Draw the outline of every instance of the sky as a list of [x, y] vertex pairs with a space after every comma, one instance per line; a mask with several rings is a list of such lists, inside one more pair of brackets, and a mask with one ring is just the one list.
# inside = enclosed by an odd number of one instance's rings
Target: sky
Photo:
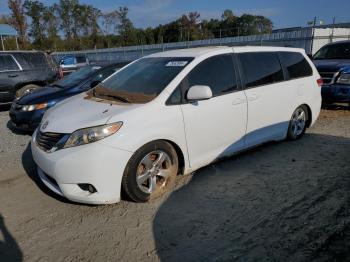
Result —
[[[81, 3], [90, 4], [104, 11], [109, 11], [115, 9], [119, 6], [127, 6], [129, 9], [129, 16], [135, 26], [144, 28], [150, 26], [156, 26], [161, 23], [169, 22], [176, 19], [185, 13], [193, 11], [198, 11], [201, 15], [200, 19], [220, 18], [222, 12], [226, 9], [232, 9], [235, 15], [240, 15], [244, 13], [248, 13], [258, 15], [264, 15], [272, 20], [275, 29], [281, 28], [307, 25], [307, 21], [311, 21], [315, 16], [326, 23], [331, 23], [334, 16], [337, 22], [350, 22], [350, 0], [287, 0], [196, 0], [80, 0]], [[9, 11], [7, 7], [7, 0], [0, 0], [0, 14], [7, 14]], [[47, 4], [51, 4], [58, 1], [52, 0], [44, 0], [43, 3]]]

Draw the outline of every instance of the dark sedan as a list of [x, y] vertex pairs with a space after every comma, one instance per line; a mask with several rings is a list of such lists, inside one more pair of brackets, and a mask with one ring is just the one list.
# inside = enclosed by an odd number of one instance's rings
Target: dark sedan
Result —
[[323, 80], [322, 93], [322, 99], [324, 105], [336, 104], [338, 103], [350, 105], [350, 41], [341, 41], [329, 44], [328, 44], [321, 48], [313, 57], [313, 61], [317, 68]]
[[57, 81], [50, 85], [28, 94], [13, 102], [10, 111], [11, 125], [16, 129], [24, 131], [34, 131], [38, 125], [39, 125], [44, 114], [49, 108], [61, 101], [72, 96], [86, 91], [92, 88], [125, 65], [127, 63], [119, 63], [102, 67], [100, 66], [94, 66], [90, 65], [82, 68], [60, 80]]

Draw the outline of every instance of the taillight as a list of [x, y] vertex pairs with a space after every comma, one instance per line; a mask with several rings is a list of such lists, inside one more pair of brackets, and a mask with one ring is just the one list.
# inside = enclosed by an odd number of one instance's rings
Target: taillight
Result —
[[323, 84], [323, 82], [322, 78], [318, 78], [320, 79], [317, 79], [317, 83], [320, 88]]

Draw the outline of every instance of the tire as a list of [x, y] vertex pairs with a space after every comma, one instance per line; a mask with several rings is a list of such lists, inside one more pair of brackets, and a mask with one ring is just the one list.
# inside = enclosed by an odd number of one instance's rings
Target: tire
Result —
[[154, 141], [156, 142], [151, 142], [143, 146], [135, 152], [129, 161], [125, 169], [122, 181], [122, 187], [127, 196], [132, 200], [136, 202], [146, 202], [150, 199], [156, 198], [164, 194], [168, 190], [174, 186], [175, 179], [178, 169], [178, 158], [175, 149], [168, 142], [162, 141]]
[[309, 117], [308, 111], [306, 107], [307, 106], [301, 105], [303, 106], [300, 106], [294, 111], [290, 120], [288, 129], [287, 138], [289, 140], [296, 140], [302, 137], [304, 134], [306, 130]]
[[16, 91], [16, 98], [18, 98], [22, 97], [22, 96], [30, 93], [35, 90], [40, 88], [40, 86], [32, 84], [27, 84], [29, 85], [26, 85], [22, 87]]

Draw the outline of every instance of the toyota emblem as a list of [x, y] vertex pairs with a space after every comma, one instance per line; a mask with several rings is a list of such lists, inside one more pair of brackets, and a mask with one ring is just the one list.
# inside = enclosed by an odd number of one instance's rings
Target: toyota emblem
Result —
[[41, 129], [43, 130], [47, 128], [45, 127], [47, 127], [49, 122], [47, 121], [46, 121], [42, 124]]

